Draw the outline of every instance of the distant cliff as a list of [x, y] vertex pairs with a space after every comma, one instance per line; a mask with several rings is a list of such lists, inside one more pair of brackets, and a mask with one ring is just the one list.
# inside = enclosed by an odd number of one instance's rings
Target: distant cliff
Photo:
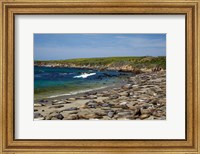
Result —
[[81, 68], [85, 68], [101, 70], [112, 70], [125, 71], [139, 73], [144, 72], [165, 70], [166, 68], [166, 57], [162, 56], [163, 57], [150, 57], [144, 56], [146, 57], [115, 57], [95, 58], [82, 58], [78, 59], [60, 60], [40, 61], [36, 61], [34, 62], [34, 66], [54, 67], [64, 67]]

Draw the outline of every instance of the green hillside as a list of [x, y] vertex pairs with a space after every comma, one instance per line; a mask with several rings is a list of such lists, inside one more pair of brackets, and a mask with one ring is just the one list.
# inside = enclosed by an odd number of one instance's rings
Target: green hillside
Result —
[[140, 68], [149, 68], [160, 67], [164, 69], [166, 69], [166, 57], [162, 56], [163, 57], [150, 57], [144, 56], [146, 57], [114, 57], [96, 58], [81, 58], [77, 59], [59, 60], [40, 61], [35, 61], [35, 64], [38, 65], [42, 64], [45, 65], [59, 64], [62, 65], [73, 65], [71, 64], [78, 66], [97, 66], [104, 67], [111, 66], [118, 67], [128, 65], [139, 69]]

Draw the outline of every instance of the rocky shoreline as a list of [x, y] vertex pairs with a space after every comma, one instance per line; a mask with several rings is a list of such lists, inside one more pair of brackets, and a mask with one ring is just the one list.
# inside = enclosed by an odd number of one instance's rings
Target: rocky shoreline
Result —
[[127, 79], [126, 83], [121, 86], [113, 88], [114, 87], [103, 89], [105, 90], [87, 92], [82, 94], [59, 98], [48, 100], [40, 100], [40, 102], [34, 102], [34, 120], [155, 120], [166, 120], [166, 71], [164, 70], [155, 71], [141, 73]]
[[112, 64], [102, 65], [79, 65], [71, 63], [67, 64], [53, 63], [48, 63], [42, 62], [44, 63], [35, 63], [34, 66], [40, 67], [44, 67], [61, 68], [70, 68], [85, 69], [89, 69], [102, 71], [103, 70], [112, 70], [124, 72], [131, 72], [137, 74], [148, 72], [164, 71], [164, 69], [163, 68], [158, 66], [154, 67], [147, 68], [147, 67], [138, 68], [128, 64], [120, 65], [121, 66], [116, 66]]

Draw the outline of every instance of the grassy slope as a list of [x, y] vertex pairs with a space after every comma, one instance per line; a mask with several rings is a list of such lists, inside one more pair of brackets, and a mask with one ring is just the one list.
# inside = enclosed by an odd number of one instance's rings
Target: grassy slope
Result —
[[94, 66], [92, 65], [99, 66], [104, 66], [108, 65], [115, 66], [130, 65], [134, 67], [141, 68], [145, 67], [146, 68], [160, 67], [164, 69], [166, 68], [166, 57], [107, 57], [103, 58], [81, 58], [77, 59], [61, 60], [40, 61], [35, 61], [36, 64], [44, 63], [47, 64], [56, 64], [54, 63], [61, 64], [68, 64], [83, 65], [87, 65]]

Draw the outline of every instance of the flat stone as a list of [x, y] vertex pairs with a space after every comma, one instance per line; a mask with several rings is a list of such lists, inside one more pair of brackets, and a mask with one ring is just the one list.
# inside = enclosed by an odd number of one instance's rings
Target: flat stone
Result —
[[94, 119], [102, 117], [93, 113], [88, 113], [80, 112], [78, 115], [80, 119]]
[[149, 117], [151, 115], [147, 114], [142, 114], [140, 117], [140, 119], [145, 119]]
[[71, 114], [73, 115], [70, 115], [66, 117], [65, 116], [63, 120], [75, 120], [79, 119], [79, 116], [75, 114]]
[[55, 105], [53, 106], [48, 107], [50, 108], [61, 108], [65, 106], [63, 105]]
[[127, 102], [123, 102], [121, 103], [119, 104], [121, 105], [127, 105]]
[[100, 106], [104, 107], [108, 107], [111, 106], [107, 103], [104, 103]]
[[129, 112], [119, 112], [117, 115], [121, 117], [122, 117], [129, 115], [133, 115], [131, 114], [135, 115], [133, 113]]
[[129, 96], [129, 93], [127, 92], [123, 92], [119, 94], [122, 96]]
[[39, 113], [35, 112], [34, 114], [34, 118], [38, 118], [43, 116]]
[[81, 97], [77, 98], [79, 99], [86, 99], [88, 97], [83, 96]]
[[95, 95], [89, 95], [88, 98], [93, 99], [97, 99], [97, 96]]
[[105, 110], [110, 110], [112, 108], [108, 107], [103, 107], [100, 109]]
[[118, 95], [112, 95], [108, 98], [111, 99], [117, 99], [118, 97]]
[[41, 101], [39, 102], [46, 103], [49, 101], [44, 99], [43, 100], [39, 100]]
[[43, 117], [37, 117], [39, 118], [34, 118], [34, 120], [45, 120], [45, 118]]
[[77, 99], [75, 98], [68, 98], [69, 101], [75, 101]]
[[109, 111], [108, 113], [108, 117], [112, 118], [114, 116], [114, 112], [113, 111]]
[[69, 111], [78, 110], [80, 108], [76, 107], [72, 107], [68, 108], [61, 111]]
[[34, 104], [34, 107], [41, 107], [43, 105], [41, 104], [37, 103], [39, 104]]
[[103, 116], [107, 115], [107, 111], [106, 113], [105, 110], [97, 110], [99, 111], [95, 111], [95, 114], [99, 116]]
[[140, 110], [141, 114], [150, 114], [150, 110], [149, 109], [145, 109], [141, 108]]
[[52, 105], [53, 105], [66, 104], [66, 102], [64, 101], [60, 101], [56, 102], [53, 102]]
[[52, 100], [52, 103], [58, 102], [58, 100]]
[[151, 116], [145, 119], [146, 120], [154, 120], [154, 116]]
[[87, 92], [84, 94], [89, 95], [96, 95], [98, 93], [94, 91], [89, 91], [91, 92]]
[[56, 116], [56, 118], [61, 120], [65, 117], [61, 114], [59, 114]]
[[132, 84], [125, 84], [127, 85], [123, 85], [122, 88], [125, 89], [131, 89], [132, 88]]

